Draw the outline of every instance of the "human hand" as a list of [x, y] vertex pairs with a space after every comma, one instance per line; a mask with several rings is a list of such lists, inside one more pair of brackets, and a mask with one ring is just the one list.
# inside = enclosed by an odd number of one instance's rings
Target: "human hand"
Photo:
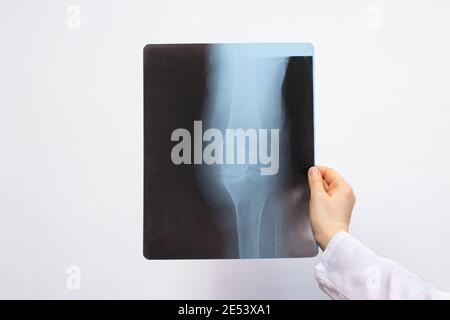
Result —
[[308, 179], [311, 192], [310, 203], [310, 217], [314, 236], [321, 249], [324, 250], [333, 236], [340, 231], [348, 231], [352, 211], [355, 201], [355, 197], [351, 187], [334, 169], [322, 166], [316, 166], [310, 168], [308, 172]]

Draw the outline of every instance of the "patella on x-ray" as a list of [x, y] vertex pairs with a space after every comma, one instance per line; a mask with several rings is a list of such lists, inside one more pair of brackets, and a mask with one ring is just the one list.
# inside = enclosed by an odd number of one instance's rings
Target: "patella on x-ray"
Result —
[[317, 254], [317, 247], [312, 234], [308, 210], [310, 196], [307, 178], [307, 169], [314, 164], [313, 92], [313, 50], [310, 44], [167, 44], [147, 45], [144, 49], [144, 256], [149, 259], [213, 259], [310, 257]]

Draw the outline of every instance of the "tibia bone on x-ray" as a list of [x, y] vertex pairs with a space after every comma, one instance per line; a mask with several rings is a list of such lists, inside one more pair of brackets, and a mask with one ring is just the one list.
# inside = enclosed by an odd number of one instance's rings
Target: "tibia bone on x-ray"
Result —
[[[238, 47], [217, 46], [212, 51], [210, 58], [210, 67], [216, 70], [210, 70], [211, 75], [208, 80], [209, 92], [205, 118], [210, 127], [221, 127], [226, 130], [234, 129], [251, 130], [258, 128], [271, 128], [277, 132], [283, 125], [283, 115], [281, 90], [287, 63], [287, 59], [283, 57], [271, 57], [256, 59], [241, 57]], [[248, 161], [237, 165], [232, 161], [228, 161], [222, 165], [214, 167], [215, 173], [208, 176], [224, 186], [231, 197], [235, 208], [239, 248], [239, 254], [241, 258], [255, 258], [260, 256], [260, 247], [261, 237], [260, 228], [263, 208], [268, 196], [277, 184], [277, 176], [259, 174], [267, 169], [261, 161], [256, 162]], [[247, 149], [247, 156], [251, 158], [252, 153], [257, 151], [263, 154], [267, 151], [278, 160], [279, 146], [279, 134], [271, 136], [271, 143], [262, 147], [266, 149], [269, 145], [269, 150], [262, 150], [260, 143], [257, 150], [252, 147], [252, 137], [248, 135], [246, 144], [234, 145], [238, 154]]]

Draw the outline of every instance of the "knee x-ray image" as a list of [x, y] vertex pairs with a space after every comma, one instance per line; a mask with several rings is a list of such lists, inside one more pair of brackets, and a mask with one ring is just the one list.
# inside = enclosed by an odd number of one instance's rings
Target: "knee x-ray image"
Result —
[[307, 169], [314, 164], [313, 98], [313, 47], [308, 44], [292, 43], [272, 44], [153, 44], [144, 47], [144, 256], [149, 259], [217, 259], [309, 257], [317, 254], [317, 247], [312, 234], [308, 210], [310, 196], [307, 178]]

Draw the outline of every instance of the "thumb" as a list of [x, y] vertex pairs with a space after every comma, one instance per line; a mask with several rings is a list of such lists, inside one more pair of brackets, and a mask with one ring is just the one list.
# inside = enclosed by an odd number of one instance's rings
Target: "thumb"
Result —
[[317, 194], [325, 192], [326, 193], [323, 182], [322, 177], [320, 170], [316, 167], [310, 167], [308, 171], [308, 178], [309, 184], [311, 191], [311, 196], [317, 195]]

